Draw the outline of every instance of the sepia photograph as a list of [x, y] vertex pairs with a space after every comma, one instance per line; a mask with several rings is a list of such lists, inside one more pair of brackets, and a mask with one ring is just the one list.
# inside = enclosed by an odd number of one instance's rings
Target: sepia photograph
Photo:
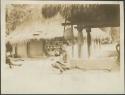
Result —
[[1, 10], [1, 93], [4, 94], [123, 94], [124, 92], [124, 7], [122, 1], [57, 1], [27, 1], [19, 0], [21, 1], [13, 0], [2, 0]]

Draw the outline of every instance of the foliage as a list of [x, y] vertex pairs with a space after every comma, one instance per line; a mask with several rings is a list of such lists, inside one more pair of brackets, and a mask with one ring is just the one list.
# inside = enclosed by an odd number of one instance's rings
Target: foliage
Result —
[[8, 33], [14, 30], [16, 27], [18, 25], [27, 19], [30, 15], [31, 10], [30, 10], [27, 8], [28, 6], [24, 4], [10, 4], [12, 5], [7, 5], [6, 8], [6, 32]]

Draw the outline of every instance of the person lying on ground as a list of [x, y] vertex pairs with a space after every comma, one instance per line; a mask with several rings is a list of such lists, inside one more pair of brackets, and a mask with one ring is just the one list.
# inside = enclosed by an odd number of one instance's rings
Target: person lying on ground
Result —
[[22, 64], [13, 64], [10, 58], [8, 57], [6, 57], [6, 64], [8, 64], [11, 69], [12, 67], [13, 66], [22, 66]]
[[52, 64], [52, 68], [53, 67], [60, 70], [60, 73], [62, 73], [66, 70], [67, 70], [71, 69], [64, 64], [58, 61], [57, 60], [55, 64]]

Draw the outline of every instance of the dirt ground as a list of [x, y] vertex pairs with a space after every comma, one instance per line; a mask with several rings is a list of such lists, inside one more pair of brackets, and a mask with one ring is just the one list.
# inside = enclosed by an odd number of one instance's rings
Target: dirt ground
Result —
[[[1, 73], [1, 88], [2, 94], [19, 94], [17, 93], [26, 94], [31, 94], [29, 93], [38, 94], [42, 94], [40, 93], [46, 94], [50, 93], [51, 94], [59, 94], [57, 93], [68, 94], [70, 93], [75, 94], [84, 94], [88, 93], [97, 94], [95, 93], [101, 94], [99, 93], [108, 94], [106, 93], [116, 94], [123, 93], [123, 88], [122, 86], [119, 65], [115, 63], [113, 62], [115, 62], [114, 58], [110, 57], [110, 58], [105, 56], [101, 57], [100, 58], [101, 54], [100, 52], [100, 56], [99, 56], [95, 58], [90, 58], [89, 60], [85, 59], [84, 59], [83, 63], [79, 64], [81, 68], [81, 65], [86, 68], [89, 67], [89, 68], [85, 70], [86, 69], [80, 70], [82, 69], [75, 69], [67, 70], [62, 73], [60, 73], [58, 69], [53, 68], [51, 64], [55, 63], [55, 60], [59, 58], [57, 58], [53, 57], [41, 59], [31, 59], [29, 58], [21, 60], [15, 59], [14, 63], [17, 64], [23, 64], [20, 67], [16, 66], [12, 69], [10, 69], [8, 65], [4, 64], [2, 64]], [[110, 71], [105, 70], [101, 69], [92, 69], [90, 68], [99, 64], [103, 64], [98, 66], [101, 66], [97, 68], [108, 66], [107, 65], [107, 64], [111, 66], [108, 67], [112, 67]], [[76, 62], [72, 60], [72, 64], [74, 64]], [[104, 53], [102, 52], [103, 53], [102, 55], [104, 55]], [[75, 61], [78, 63], [80, 62]], [[109, 50], [111, 50], [110, 47]]]

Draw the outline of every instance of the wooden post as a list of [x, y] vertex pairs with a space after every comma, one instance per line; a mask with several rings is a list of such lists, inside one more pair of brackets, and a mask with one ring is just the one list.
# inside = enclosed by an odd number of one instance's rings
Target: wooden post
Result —
[[46, 44], [48, 44], [47, 41], [42, 39], [43, 45], [43, 49], [45, 56], [48, 56], [49, 55], [47, 49]]
[[[65, 32], [65, 27], [66, 25], [64, 25], [64, 30], [63, 37]], [[66, 24], [66, 18], [65, 20], [65, 24]]]
[[83, 32], [82, 34], [83, 26], [81, 25], [77, 25], [77, 28], [76, 26], [78, 33], [78, 57], [81, 58], [81, 54], [83, 42]]
[[[72, 43], [72, 58], [74, 55], [74, 38], [73, 36]], [[71, 25], [71, 31], [73, 34], [73, 25]]]
[[88, 57], [90, 57], [91, 53], [90, 49], [91, 47], [91, 36], [90, 31], [91, 33], [91, 28], [86, 28], [87, 36], [87, 43], [88, 49], [87, 47], [88, 51]]
[[30, 42], [27, 42], [27, 57], [30, 57]]
[[[73, 24], [72, 24], [71, 25], [71, 31], [73, 35], [72, 42], [72, 57], [74, 57], [74, 39], [73, 28]], [[72, 18], [73, 12], [73, 7], [72, 5], [71, 12], [71, 23], [72, 23], [72, 19], [73, 20]]]
[[17, 57], [18, 56], [17, 51], [17, 43], [15, 46], [15, 57]]

